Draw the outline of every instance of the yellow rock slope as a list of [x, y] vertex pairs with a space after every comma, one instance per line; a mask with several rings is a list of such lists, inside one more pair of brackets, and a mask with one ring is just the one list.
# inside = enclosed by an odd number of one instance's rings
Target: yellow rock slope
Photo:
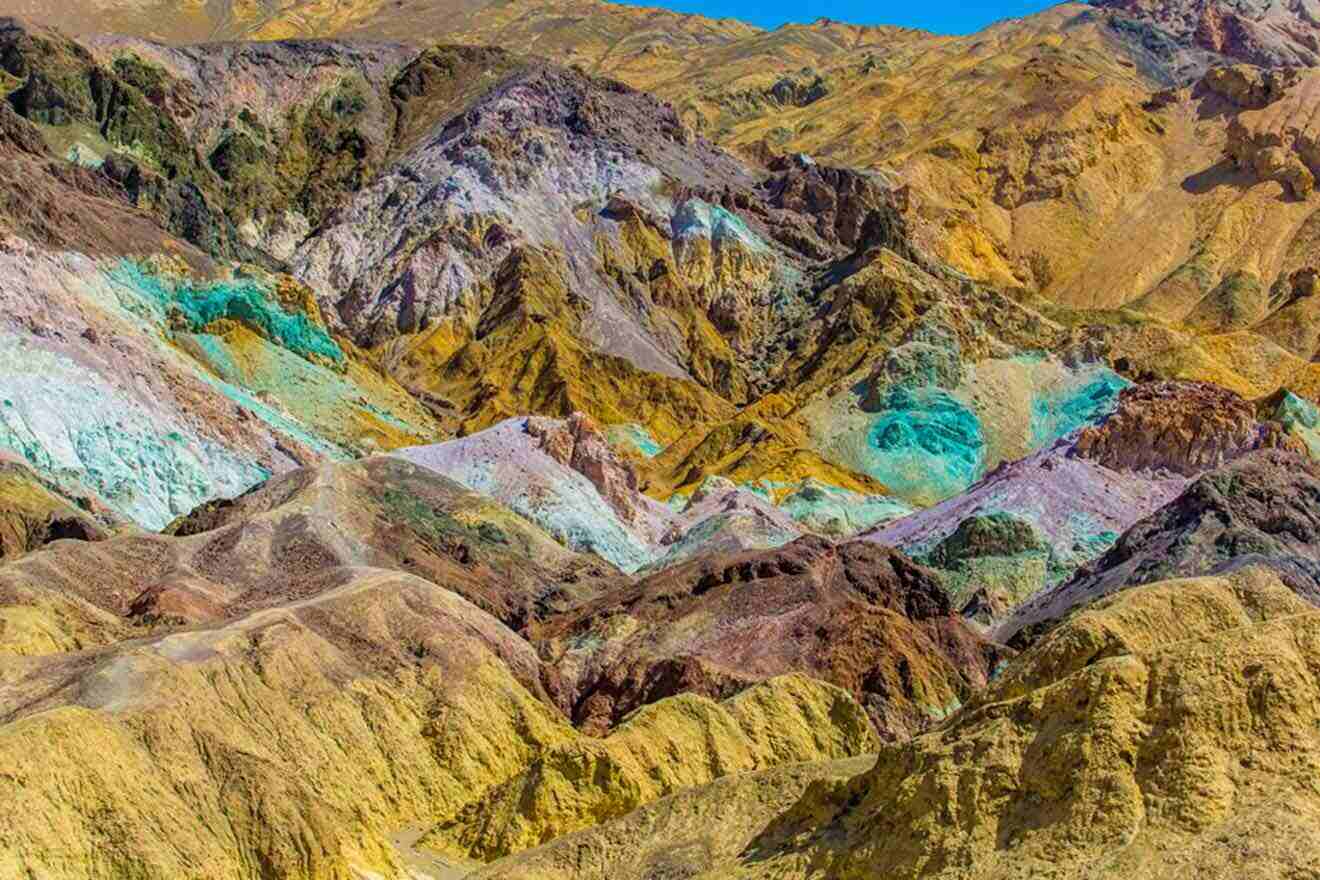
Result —
[[878, 743], [867, 716], [846, 691], [799, 675], [772, 678], [722, 703], [688, 693], [641, 708], [605, 739], [582, 737], [548, 750], [521, 774], [472, 804], [453, 820], [433, 829], [424, 842], [432, 847], [488, 861], [624, 815], [638, 807], [679, 790], [699, 786], [728, 775], [780, 765], [853, 757], [874, 750]]
[[1229, 576], [1165, 582], [1119, 593], [1074, 617], [1011, 665], [985, 693], [941, 728], [880, 753], [873, 768], [843, 782], [839, 765], [744, 774], [655, 803], [628, 816], [491, 866], [476, 877], [530, 880], [572, 877], [813, 878], [954, 878], [1095, 877], [1158, 878], [1315, 877], [1320, 869], [1320, 682], [1320, 614], [1264, 569], [1248, 569]]

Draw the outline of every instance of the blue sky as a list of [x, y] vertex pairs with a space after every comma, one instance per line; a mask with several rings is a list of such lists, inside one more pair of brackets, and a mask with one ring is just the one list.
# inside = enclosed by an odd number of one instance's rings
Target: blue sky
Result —
[[894, 2], [890, 0], [812, 0], [808, 3], [789, 0], [625, 0], [640, 5], [657, 5], [683, 12], [696, 13], [712, 17], [736, 17], [770, 29], [788, 21], [808, 22], [823, 17], [855, 23], [904, 25], [946, 34], [963, 34], [975, 31], [996, 20], [1032, 14], [1055, 4], [1041, 0], [921, 0], [917, 2]]

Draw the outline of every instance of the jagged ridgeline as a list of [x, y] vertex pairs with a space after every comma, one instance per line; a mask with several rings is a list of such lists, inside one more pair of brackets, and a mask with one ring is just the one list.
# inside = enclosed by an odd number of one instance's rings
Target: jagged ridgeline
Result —
[[1070, 3], [963, 39], [824, 21], [775, 29], [584, 0], [179, 3], [80, 0], [18, 6], [32, 20], [0, 19], [0, 879], [743, 878], [1313, 876], [1318, 866], [1315, 716], [1320, 499], [1313, 112], [1320, 97], [1309, 18], [1281, 5]]
[[[10, 258], [15, 276], [78, 307], [46, 310], [51, 327], [80, 340], [74, 347], [49, 344], [36, 326], [15, 328], [7, 445], [51, 477], [154, 529], [210, 497], [235, 493], [291, 466], [474, 433], [521, 413], [588, 414], [615, 433], [632, 434], [645, 484], [655, 497], [688, 499], [707, 477], [730, 478], [810, 530], [843, 536], [961, 491], [994, 467], [1101, 417], [1125, 382], [1100, 362], [1067, 364], [1038, 350], [1065, 347], [1071, 330], [1002, 295], [966, 282], [914, 248], [903, 193], [882, 176], [787, 157], [753, 168], [691, 132], [668, 105], [619, 84], [492, 49], [319, 42], [225, 44], [178, 48], [118, 38], [86, 43], [13, 21], [4, 32], [10, 160], [38, 180], [41, 201], [13, 192], [12, 228], [38, 252]], [[70, 426], [25, 386], [29, 358], [45, 358], [75, 395], [134, 401], [127, 412], [158, 411], [160, 429], [110, 423], [110, 413]], [[41, 207], [67, 196], [97, 214], [108, 200], [125, 219], [91, 223]], [[978, 369], [1026, 390], [1012, 401], [977, 398]], [[127, 347], [154, 366], [134, 385], [115, 369]], [[140, 486], [127, 474], [143, 459], [152, 462]], [[605, 556], [634, 569], [644, 557]]]

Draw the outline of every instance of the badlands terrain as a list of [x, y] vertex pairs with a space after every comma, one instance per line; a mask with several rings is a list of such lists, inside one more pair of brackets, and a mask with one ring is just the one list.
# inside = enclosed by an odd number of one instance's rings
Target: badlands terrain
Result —
[[338, 880], [806, 878], [1320, 878], [1320, 9], [1276, 0], [1067, 3], [960, 38], [823, 20], [775, 29], [590, 0], [9, 0], [0, 19], [0, 880]]

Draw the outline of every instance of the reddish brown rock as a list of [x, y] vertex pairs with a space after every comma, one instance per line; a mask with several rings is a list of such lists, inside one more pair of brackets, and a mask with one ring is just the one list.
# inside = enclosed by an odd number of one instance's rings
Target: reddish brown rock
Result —
[[779, 549], [709, 558], [682, 565], [606, 594], [533, 630], [533, 638], [563, 676], [561, 702], [575, 721], [589, 730], [603, 731], [641, 705], [688, 690], [721, 699], [775, 675], [798, 671], [844, 687], [860, 699], [884, 738], [904, 739], [942, 718], [985, 681], [1005, 650], [978, 637], [956, 613], [935, 575], [895, 550], [866, 542], [835, 545], [819, 538], [805, 538]]
[[1265, 444], [1265, 433], [1249, 403], [1233, 392], [1208, 383], [1171, 381], [1136, 385], [1122, 391], [1118, 410], [1100, 426], [1084, 429], [1076, 444], [1076, 454], [1118, 471], [1153, 470], [1192, 476], [1223, 464]]
[[620, 517], [627, 522], [634, 523], [638, 517], [638, 477], [633, 463], [618, 457], [595, 422], [589, 416], [576, 411], [565, 421], [540, 417], [527, 419], [527, 432], [537, 439], [543, 451], [559, 463], [586, 476]]
[[1317, 48], [1320, 31], [1312, 13], [1303, 4], [1269, 0], [1252, 0], [1248, 2], [1228, 2], [1224, 0], [1096, 0], [1095, 5], [1154, 28], [1185, 49], [1195, 49], [1228, 59], [1266, 67], [1307, 66], [1320, 62], [1320, 52]]

